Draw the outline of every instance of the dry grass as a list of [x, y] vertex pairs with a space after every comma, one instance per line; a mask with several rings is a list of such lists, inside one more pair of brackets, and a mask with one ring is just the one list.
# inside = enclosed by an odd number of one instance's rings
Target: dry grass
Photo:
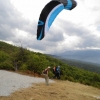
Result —
[[68, 82], [70, 81], [56, 81], [56, 82], [51, 84], [48, 86], [47, 87], [44, 83], [40, 84], [33, 84], [33, 86], [26, 89], [22, 89], [18, 91], [17, 91], [9, 96], [10, 97], [0, 97], [0, 100], [100, 100], [100, 89], [95, 88], [90, 86], [83, 85], [78, 83]]

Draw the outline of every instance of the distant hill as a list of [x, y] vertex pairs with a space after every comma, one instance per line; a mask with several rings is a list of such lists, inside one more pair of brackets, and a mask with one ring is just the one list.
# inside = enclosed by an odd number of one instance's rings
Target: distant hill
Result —
[[78, 60], [82, 61], [95, 63], [100, 64], [100, 50], [75, 50], [71, 51], [67, 51], [57, 55], [58, 56], [59, 56], [63, 58], [70, 59]]
[[73, 66], [84, 69], [90, 71], [98, 73], [100, 73], [100, 64], [99, 64], [88, 62], [78, 60], [68, 59], [60, 57], [61, 56], [49, 55], [55, 58], [59, 59], [63, 62], [71, 66]]

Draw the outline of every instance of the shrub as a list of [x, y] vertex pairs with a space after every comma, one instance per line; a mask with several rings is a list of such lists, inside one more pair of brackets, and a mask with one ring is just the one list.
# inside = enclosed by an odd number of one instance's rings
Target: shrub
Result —
[[14, 70], [14, 69], [13, 65], [7, 62], [4, 62], [0, 64], [0, 69], [10, 70]]
[[28, 65], [24, 64], [19, 68], [19, 70], [26, 71], [27, 70], [27, 66]]

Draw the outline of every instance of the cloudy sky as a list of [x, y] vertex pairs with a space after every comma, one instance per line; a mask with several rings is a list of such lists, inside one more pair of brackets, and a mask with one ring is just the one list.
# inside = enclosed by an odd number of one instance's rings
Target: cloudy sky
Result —
[[71, 11], [65, 10], [62, 11], [57, 17], [50, 28], [44, 39], [40, 41], [37, 41], [36, 36], [37, 28], [37, 24], [39, 17], [40, 13], [43, 8], [50, 0], [0, 0], [0, 39], [1, 41], [5, 41], [14, 45], [19, 46], [22, 44], [22, 46], [31, 50], [33, 50], [37, 52], [47, 53], [52, 54], [61, 53], [67, 50], [77, 50], [90, 49], [100, 49], [100, 4], [100, 0], [77, 0], [78, 5], [77, 6], [76, 8]]

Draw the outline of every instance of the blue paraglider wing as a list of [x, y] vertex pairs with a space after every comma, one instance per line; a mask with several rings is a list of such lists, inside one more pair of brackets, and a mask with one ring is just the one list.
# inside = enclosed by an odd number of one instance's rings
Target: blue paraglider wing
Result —
[[71, 10], [76, 7], [76, 2], [73, 0], [53, 0], [49, 2], [43, 9], [40, 15], [37, 28], [37, 40], [42, 40], [44, 38], [45, 34], [49, 29], [55, 19], [60, 12], [64, 9]]
[[45, 6], [40, 15], [39, 22], [38, 20], [38, 24], [37, 28], [38, 26], [37, 31], [37, 40], [40, 40], [44, 38], [45, 34], [49, 29], [51, 25], [55, 19], [58, 14], [64, 9], [64, 5], [61, 3], [57, 1], [52, 1], [50, 2]]

